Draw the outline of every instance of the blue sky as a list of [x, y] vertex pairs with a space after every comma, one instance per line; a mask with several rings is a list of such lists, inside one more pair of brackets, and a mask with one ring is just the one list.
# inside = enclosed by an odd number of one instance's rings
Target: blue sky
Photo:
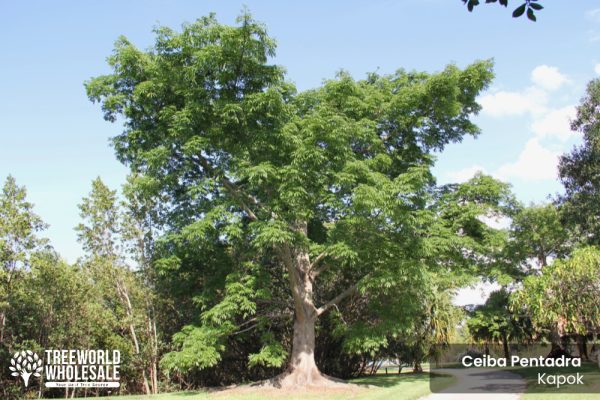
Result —
[[441, 183], [466, 179], [479, 169], [512, 183], [517, 196], [524, 202], [540, 202], [560, 190], [555, 171], [557, 157], [581, 139], [568, 131], [568, 121], [585, 90], [586, 83], [600, 72], [600, 1], [542, 1], [546, 8], [539, 13], [537, 23], [509, 17], [515, 2], [508, 10], [495, 5], [481, 6], [473, 13], [468, 13], [460, 0], [320, 1], [285, 2], [281, 1], [104, 1], [4, 1], [0, 10], [0, 34], [4, 39], [0, 57], [2, 68], [0, 78], [0, 179], [11, 173], [20, 185], [25, 185], [37, 212], [51, 226], [46, 233], [57, 250], [70, 262], [82, 254], [73, 228], [79, 221], [77, 205], [89, 191], [92, 179], [99, 175], [113, 188], [121, 186], [127, 171], [115, 160], [108, 138], [120, 133], [120, 125], [105, 122], [98, 108], [86, 99], [83, 82], [93, 76], [109, 72], [105, 62], [117, 37], [123, 34], [143, 49], [153, 42], [152, 27], [159, 24], [175, 27], [213, 11], [223, 23], [232, 23], [245, 3], [256, 18], [265, 23], [278, 44], [276, 63], [286, 66], [289, 78], [301, 89], [313, 88], [342, 68], [361, 79], [369, 71], [392, 72], [398, 68], [436, 71], [453, 62], [462, 67], [477, 59], [495, 58], [496, 78], [491, 88], [480, 98], [485, 110], [475, 119], [483, 131], [479, 138], [450, 146], [439, 158], [435, 171]]

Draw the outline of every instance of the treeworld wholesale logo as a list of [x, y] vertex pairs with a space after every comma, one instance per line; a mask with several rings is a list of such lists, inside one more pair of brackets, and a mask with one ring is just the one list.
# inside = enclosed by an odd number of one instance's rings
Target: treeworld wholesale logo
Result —
[[44, 386], [48, 388], [83, 387], [110, 388], [119, 388], [120, 350], [45, 350], [43, 360], [34, 352], [30, 350], [24, 350], [13, 354], [9, 368], [14, 377], [20, 376], [27, 388], [31, 376], [44, 378]]
[[14, 354], [11, 360], [11, 364], [9, 367], [12, 376], [20, 376], [23, 380], [25, 387], [28, 387], [30, 376], [40, 377], [42, 372], [42, 361], [37, 354], [28, 349]]

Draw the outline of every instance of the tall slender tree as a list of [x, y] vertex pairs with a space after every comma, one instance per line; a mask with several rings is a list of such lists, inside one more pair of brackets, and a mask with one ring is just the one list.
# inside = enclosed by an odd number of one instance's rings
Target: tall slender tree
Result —
[[102, 292], [108, 304], [116, 302], [118, 306], [112, 307], [117, 315], [117, 320], [125, 326], [129, 336], [135, 357], [140, 358], [138, 362], [141, 366], [141, 378], [143, 390], [147, 394], [151, 393], [144, 360], [141, 360], [143, 345], [141, 338], [140, 331], [149, 332], [139, 327], [147, 324], [144, 286], [127, 265], [125, 251], [123, 214], [118, 202], [116, 191], [108, 188], [99, 177], [92, 182], [92, 190], [89, 197], [84, 198], [79, 207], [83, 221], [76, 228], [79, 240], [87, 254], [83, 263], [93, 279], [102, 288]]
[[123, 189], [124, 199], [121, 204], [123, 209], [121, 227], [121, 234], [125, 248], [125, 253], [130, 257], [137, 267], [137, 273], [144, 291], [145, 327], [145, 334], [147, 343], [144, 362], [148, 365], [150, 380], [150, 389], [153, 394], [158, 394], [158, 375], [159, 335], [157, 329], [157, 323], [158, 313], [156, 303], [159, 299], [155, 284], [154, 272], [151, 268], [155, 240], [161, 206], [154, 197], [147, 195], [147, 191], [143, 190], [144, 180], [135, 176], [129, 176]]

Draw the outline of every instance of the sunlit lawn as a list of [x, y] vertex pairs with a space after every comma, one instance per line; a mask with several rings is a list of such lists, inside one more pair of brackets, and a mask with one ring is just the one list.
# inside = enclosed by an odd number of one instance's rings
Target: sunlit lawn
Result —
[[[365, 386], [352, 391], [333, 389], [326, 390], [322, 392], [316, 391], [310, 391], [305, 393], [287, 391], [280, 393], [273, 390], [267, 390], [263, 392], [258, 390], [247, 393], [236, 393], [236, 391], [224, 391], [208, 392], [198, 391], [180, 392], [150, 396], [125, 396], [113, 397], [109, 399], [144, 400], [216, 400], [220, 399], [245, 400], [273, 399], [290, 400], [315, 400], [319, 399], [330, 400], [344, 400], [348, 399], [365, 400], [378, 400], [397, 399], [408, 400], [417, 399], [430, 393], [429, 373], [403, 373], [389, 375], [381, 374], [356, 379], [351, 382]], [[455, 378], [448, 376], [441, 379], [446, 379], [449, 386]]]

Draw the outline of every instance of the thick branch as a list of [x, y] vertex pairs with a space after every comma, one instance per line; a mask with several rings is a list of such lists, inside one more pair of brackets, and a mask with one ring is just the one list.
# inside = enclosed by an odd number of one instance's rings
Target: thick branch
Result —
[[317, 309], [317, 315], [319, 316], [326, 312], [327, 310], [336, 305], [343, 300], [357, 291], [358, 287], [358, 283], [356, 283], [349, 287], [333, 299]]
[[327, 256], [327, 252], [322, 252], [314, 259], [309, 268], [309, 271], [313, 271], [315, 268], [319, 263], [321, 261]]
[[239, 324], [238, 324], [237, 328], [239, 329], [243, 328], [243, 327], [256, 322], [261, 318], [265, 318], [274, 319], [283, 318], [292, 316], [293, 314], [289, 312], [284, 312], [280, 313], [274, 313], [261, 315], [260, 317], [254, 317], [247, 320]]
[[291, 289], [292, 289], [292, 296], [294, 300], [296, 310], [302, 309], [302, 296], [300, 292], [301, 283], [301, 279], [296, 269], [293, 264], [292, 256], [290, 248], [287, 244], [283, 244], [275, 247], [276, 252], [286, 268], [288, 272], [288, 277]]
[[220, 179], [224, 186], [240, 203], [240, 205], [248, 215], [249, 218], [253, 221], [259, 220], [254, 212], [250, 208], [246, 202], [257, 205], [258, 203], [254, 197], [242, 192], [242, 190], [234, 183], [225, 176], [223, 175], [217, 175], [212, 167], [206, 159], [202, 156], [198, 154], [198, 160], [204, 170], [205, 170], [212, 176]]
[[260, 325], [257, 324], [256, 324], [249, 326], [249, 327], [235, 332], [230, 335], [238, 335], [247, 332], [256, 328]]
[[332, 264], [327, 264], [323, 263], [322, 265], [311, 272], [311, 277], [313, 280], [317, 278], [320, 274], [329, 268], [330, 268]]

